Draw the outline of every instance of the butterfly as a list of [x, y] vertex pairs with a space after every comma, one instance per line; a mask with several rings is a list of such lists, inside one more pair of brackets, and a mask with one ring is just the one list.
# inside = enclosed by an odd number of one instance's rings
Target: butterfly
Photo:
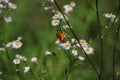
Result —
[[61, 41], [64, 41], [65, 37], [65, 32], [64, 31], [60, 34], [56, 34], [57, 39]]

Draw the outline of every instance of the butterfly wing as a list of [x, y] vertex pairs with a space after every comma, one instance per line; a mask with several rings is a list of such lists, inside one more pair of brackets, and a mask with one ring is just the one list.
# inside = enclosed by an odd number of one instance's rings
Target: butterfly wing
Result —
[[61, 36], [58, 34], [56, 34], [56, 36], [57, 40], [61, 40]]
[[61, 35], [61, 40], [63, 41], [65, 38], [65, 32], [62, 32]]

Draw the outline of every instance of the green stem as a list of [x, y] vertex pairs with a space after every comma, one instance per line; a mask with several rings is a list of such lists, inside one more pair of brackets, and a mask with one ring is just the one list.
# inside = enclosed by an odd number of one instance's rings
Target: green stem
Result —
[[47, 68], [46, 63], [47, 65], [46, 61], [46, 57], [45, 56], [42, 63], [43, 65], [42, 73], [43, 75], [43, 79], [41, 80], [46, 80], [46, 74]]
[[100, 22], [99, 13], [99, 9], [98, 0], [96, 0], [96, 11], [98, 26], [97, 24], [98, 28], [98, 32], [100, 41], [100, 48], [101, 52], [99, 53], [101, 53], [100, 60], [100, 67], [99, 80], [103, 79], [102, 78], [103, 66], [103, 38], [101, 37], [102, 31], [101, 32]]
[[[30, 71], [33, 77], [33, 80], [36, 80], [33, 70], [30, 68]], [[25, 65], [28, 66], [28, 65], [24, 60]]]
[[97, 74], [98, 76], [99, 74], [99, 73], [94, 65], [91, 60], [86, 53], [79, 42], [79, 40], [77, 36], [71, 27], [68, 21], [65, 17], [64, 14], [56, 1], [57, 0], [54, 0], [55, 3], [57, 7], [61, 13], [65, 20], [67, 25], [68, 25], [71, 32], [75, 38], [78, 42], [80, 46], [80, 47], [85, 55], [90, 64], [93, 68]]
[[69, 59], [71, 61], [73, 60], [71, 58], [67, 53], [65, 49], [64, 51], [66, 55]]
[[69, 80], [70, 70], [71, 72], [71, 67], [72, 65], [70, 60], [69, 68], [68, 68], [66, 80]]
[[115, 40], [114, 44], [113, 55], [113, 80], [115, 80], [115, 60], [116, 56], [115, 58], [116, 52], [116, 50], [118, 38], [120, 26], [118, 26], [116, 30]]
[[6, 43], [5, 39], [3, 35], [3, 33], [4, 32], [0, 31], [0, 35], [2, 38], [2, 40], [4, 44], [5, 52], [9, 60], [10, 60], [10, 56], [9, 55], [8, 50], [5, 45], [6, 45]]
[[16, 72], [20, 80], [23, 80], [20, 74], [19, 69], [19, 65], [16, 65], [16, 71], [18, 68], [18, 72], [17, 70]]
[[7, 51], [5, 51], [9, 60], [10, 60], [10, 58], [7, 48], [4, 49]]
[[89, 3], [87, 0], [84, 0], [87, 6], [90, 8], [94, 11], [96, 11]]
[[69, 56], [65, 50], [64, 51], [66, 55], [69, 59], [70, 62], [69, 67], [67, 71], [67, 73], [65, 77], [66, 77], [66, 80], [70, 79], [69, 78], [71, 68], [72, 64], [72, 60], [70, 56]]

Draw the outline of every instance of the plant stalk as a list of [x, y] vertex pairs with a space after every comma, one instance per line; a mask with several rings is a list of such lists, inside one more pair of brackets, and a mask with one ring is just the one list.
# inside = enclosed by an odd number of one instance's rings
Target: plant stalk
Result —
[[115, 39], [113, 51], [113, 75], [112, 73], [113, 77], [113, 80], [115, 80], [115, 62], [116, 54], [116, 50], [118, 38], [120, 26], [118, 25], [116, 30]]
[[102, 33], [100, 25], [99, 10], [99, 5], [98, 0], [96, 0], [96, 11], [97, 19], [98, 25], [97, 23], [99, 37], [100, 41], [100, 51], [101, 49], [100, 56], [100, 67], [99, 80], [103, 79], [102, 78], [103, 66], [103, 42]]

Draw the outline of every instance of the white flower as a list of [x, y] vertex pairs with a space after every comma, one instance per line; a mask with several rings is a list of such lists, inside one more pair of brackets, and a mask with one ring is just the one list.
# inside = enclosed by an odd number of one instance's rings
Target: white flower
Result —
[[104, 14], [103, 15], [107, 18], [112, 18], [112, 13], [106, 13]]
[[24, 68], [24, 73], [27, 73], [30, 69], [31, 68], [27, 66], [25, 67]]
[[63, 25], [62, 28], [66, 30], [67, 29], [69, 29], [69, 26], [67, 25]]
[[115, 15], [114, 15], [111, 13], [107, 13], [103, 14], [105, 17], [111, 19], [112, 23], [116, 17], [115, 23], [116, 22], [118, 21], [118, 20]]
[[12, 47], [12, 42], [10, 42], [6, 44], [6, 48], [8, 48]]
[[84, 57], [80, 56], [79, 57], [78, 56], [79, 60], [84, 61], [86, 59]]
[[21, 55], [17, 54], [16, 54], [15, 58], [22, 60], [23, 58]]
[[22, 56], [22, 60], [25, 61], [27, 61], [27, 58], [24, 56]]
[[66, 50], [69, 50], [71, 47], [71, 43], [68, 41], [64, 43], [61, 43], [60, 46]]
[[47, 0], [50, 2], [54, 3], [54, 0]]
[[0, 51], [3, 51], [4, 53], [5, 49], [6, 48], [0, 48]]
[[80, 47], [81, 44], [81, 47], [86, 48], [84, 47], [88, 47], [88, 42], [87, 44], [86, 40], [81, 39], [79, 42], [79, 43], [76, 44], [77, 47]]
[[72, 7], [69, 5], [65, 5], [62, 7], [66, 10], [64, 10], [65, 14], [69, 14], [73, 11], [73, 7]]
[[38, 59], [36, 58], [38, 57], [32, 57], [31, 62], [36, 63]]
[[27, 58], [24, 56], [22, 56], [18, 54], [16, 54], [15, 58], [25, 61], [27, 61]]
[[18, 49], [22, 47], [23, 43], [18, 40], [12, 42], [12, 47], [16, 49]]
[[71, 2], [70, 5], [71, 7], [75, 7], [76, 5], [76, 3], [75, 2]]
[[0, 4], [0, 9], [4, 7], [3, 4]]
[[116, 17], [116, 21], [114, 16], [113, 18], [112, 16], [111, 21], [113, 22], [115, 20], [116, 23], [118, 20]]
[[2, 75], [2, 71], [0, 71], [0, 75]]
[[53, 53], [49, 51], [45, 51], [45, 55], [51, 55]]
[[21, 38], [20, 36], [16, 39], [20, 41], [21, 39], [22, 41], [22, 36]]
[[0, 4], [2, 1], [3, 0], [0, 0]]
[[55, 20], [59, 19], [63, 19], [63, 16], [61, 12], [58, 12], [51, 18]]
[[20, 36], [18, 39], [18, 40], [13, 41], [6, 44], [6, 48], [13, 48], [17, 49], [21, 48], [23, 44], [20, 40]]
[[60, 21], [58, 20], [52, 20], [51, 24], [54, 26], [58, 26], [60, 23]]
[[75, 49], [78, 47], [76, 45], [72, 45], [72, 48]]
[[78, 54], [77, 50], [73, 49], [72, 52], [73, 55], [76, 56], [77, 56], [77, 52]]
[[53, 8], [49, 6], [47, 6], [43, 8], [46, 10], [49, 10]]
[[74, 43], [76, 42], [76, 39], [75, 38], [71, 38], [71, 42]]
[[78, 43], [75, 45], [78, 47], [80, 47], [80, 44]]
[[87, 44], [86, 40], [80, 40], [80, 43], [83, 48], [86, 47], [88, 47], [88, 42]]
[[105, 26], [105, 28], [108, 28], [110, 26]]
[[20, 69], [16, 69], [16, 72], [20, 71], [18, 70]]
[[86, 47], [84, 48], [83, 48], [87, 55], [88, 54], [94, 54], [93, 51], [94, 53], [94, 49], [91, 47]]
[[11, 16], [5, 17], [7, 16], [4, 16], [4, 20], [7, 22], [12, 22], [12, 17]]
[[17, 7], [16, 5], [10, 2], [8, 4], [9, 8], [14, 9], [18, 8]]
[[59, 45], [60, 44], [60, 40], [58, 38], [56, 42], [54, 43]]
[[13, 63], [17, 65], [18, 64], [20, 64], [20, 59], [15, 59], [14, 58]]
[[8, 0], [2, 0], [3, 2], [8, 3], [10, 1]]

